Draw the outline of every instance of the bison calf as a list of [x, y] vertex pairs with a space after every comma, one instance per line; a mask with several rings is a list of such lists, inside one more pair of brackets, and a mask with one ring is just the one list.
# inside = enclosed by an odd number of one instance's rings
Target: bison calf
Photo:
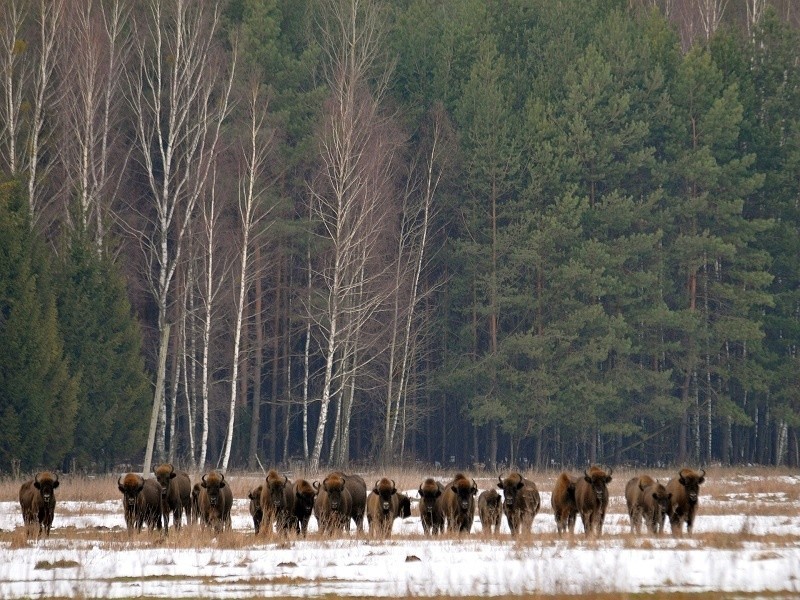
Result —
[[500, 494], [496, 490], [492, 489], [483, 491], [478, 497], [478, 511], [483, 533], [488, 534], [499, 534], [502, 515], [502, 506]]
[[263, 520], [263, 512], [260, 501], [263, 489], [263, 485], [260, 485], [248, 492], [249, 506], [249, 511], [253, 520], [255, 534], [259, 533], [262, 520]]
[[575, 489], [577, 481], [577, 477], [572, 477], [567, 472], [562, 472], [557, 479], [551, 495], [551, 506], [553, 510], [558, 534], [561, 534], [565, 532], [574, 533], [574, 529], [578, 512], [575, 496]]
[[669, 480], [665, 490], [671, 494], [669, 516], [672, 534], [677, 535], [681, 534], [683, 522], [686, 522], [688, 534], [691, 535], [698, 507], [699, 487], [705, 480], [705, 469], [699, 473], [691, 469], [680, 469], [678, 478]]
[[53, 521], [56, 502], [54, 491], [59, 485], [58, 476], [47, 471], [36, 473], [35, 478], [22, 484], [19, 494], [19, 499], [24, 523], [29, 533], [38, 522], [38, 530], [37, 537], [44, 531], [45, 535], [49, 536]]
[[589, 469], [584, 471], [584, 477], [579, 479], [576, 484], [575, 491], [576, 504], [582, 519], [584, 531], [587, 536], [592, 533], [601, 535], [609, 499], [607, 485], [611, 480], [612, 470], [604, 471], [601, 467], [593, 466]]
[[649, 531], [654, 534], [660, 534], [663, 530], [664, 521], [669, 511], [671, 493], [667, 492], [664, 486], [647, 475], [633, 478], [626, 484], [626, 501], [631, 522], [631, 532], [639, 533], [643, 519]]

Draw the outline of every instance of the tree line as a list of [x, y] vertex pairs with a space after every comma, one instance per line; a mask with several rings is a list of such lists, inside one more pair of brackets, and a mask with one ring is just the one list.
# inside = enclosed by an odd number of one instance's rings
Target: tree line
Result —
[[610, 0], [230, 0], [210, 3], [193, 0], [9, 0], [0, 16], [0, 287], [0, 470], [46, 467], [97, 469], [165, 460], [192, 467], [339, 466], [360, 462], [535, 466], [607, 464], [800, 463], [798, 178], [800, 130], [798, 8], [786, 0]]

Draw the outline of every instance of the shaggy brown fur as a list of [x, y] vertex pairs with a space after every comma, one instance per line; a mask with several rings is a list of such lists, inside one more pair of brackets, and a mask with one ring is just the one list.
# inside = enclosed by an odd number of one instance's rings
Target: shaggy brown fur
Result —
[[584, 531], [587, 536], [591, 534], [601, 535], [604, 520], [609, 500], [607, 485], [611, 480], [612, 469], [607, 472], [599, 467], [593, 466], [584, 471], [584, 476], [577, 481], [575, 491], [576, 504], [584, 526]]
[[504, 478], [499, 475], [497, 487], [503, 490], [504, 498], [504, 510], [512, 536], [521, 532], [530, 533], [533, 521], [541, 506], [540, 495], [534, 482], [525, 478], [517, 471]]
[[558, 532], [560, 534], [565, 532], [574, 533], [574, 529], [578, 512], [578, 509], [575, 498], [575, 489], [578, 478], [570, 475], [566, 472], [562, 472], [557, 479], [551, 495], [551, 506], [553, 510]]
[[683, 522], [687, 523], [687, 532], [691, 536], [695, 518], [697, 513], [699, 496], [699, 486], [705, 482], [705, 470], [698, 472], [687, 468], [679, 470], [678, 478], [671, 479], [666, 486], [666, 491], [671, 494], [669, 516], [672, 534], [681, 535]]
[[56, 502], [54, 491], [59, 485], [58, 476], [48, 471], [38, 472], [34, 478], [22, 484], [19, 494], [19, 499], [24, 523], [29, 534], [38, 522], [38, 530], [37, 537], [44, 531], [45, 535], [49, 536], [53, 521]]

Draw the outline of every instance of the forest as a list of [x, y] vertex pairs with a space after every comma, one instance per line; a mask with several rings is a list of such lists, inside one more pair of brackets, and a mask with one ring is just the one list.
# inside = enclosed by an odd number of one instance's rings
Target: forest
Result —
[[4, 0], [0, 12], [0, 464], [0, 474], [43, 468], [99, 472], [169, 461], [187, 468], [337, 467], [418, 463], [442, 468], [741, 464], [800, 465], [800, 5], [788, 0]]

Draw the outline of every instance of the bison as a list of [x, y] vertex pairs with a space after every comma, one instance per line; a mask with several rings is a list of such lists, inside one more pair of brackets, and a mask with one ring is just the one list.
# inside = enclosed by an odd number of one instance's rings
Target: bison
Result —
[[469, 533], [473, 524], [475, 513], [475, 496], [478, 490], [474, 480], [470, 481], [462, 473], [458, 473], [450, 483], [445, 487], [440, 500], [448, 531], [453, 532]]
[[500, 495], [495, 489], [490, 489], [482, 492], [478, 497], [478, 512], [482, 527], [482, 531], [487, 534], [497, 534], [500, 530], [501, 520], [503, 512], [502, 509], [502, 500]]
[[260, 503], [263, 487], [263, 485], [259, 485], [248, 492], [248, 499], [250, 500], [249, 507], [249, 511], [253, 520], [255, 533], [258, 534], [260, 530], [260, 526], [263, 519], [263, 511], [261, 507], [261, 501]]
[[191, 523], [196, 523], [200, 520], [199, 497], [201, 489], [200, 483], [195, 483], [192, 488], [191, 495], [190, 510], [187, 521]]
[[24, 523], [29, 532], [39, 523], [37, 537], [44, 531], [45, 535], [49, 536], [53, 521], [56, 502], [54, 490], [59, 487], [58, 475], [48, 471], [44, 471], [36, 474], [33, 480], [29, 480], [22, 484], [19, 493], [19, 499]]
[[664, 486], [647, 475], [633, 478], [626, 483], [626, 501], [631, 522], [631, 532], [639, 533], [643, 519], [651, 533], [660, 534], [663, 530], [664, 521], [669, 511], [671, 493], [667, 492]]
[[276, 533], [287, 534], [293, 527], [294, 523], [293, 508], [294, 498], [292, 494], [292, 484], [285, 475], [280, 475], [274, 470], [270, 470], [267, 474], [265, 482], [262, 486], [262, 492], [260, 501], [263, 518], [261, 525], [261, 532], [272, 532], [274, 522]]
[[426, 535], [442, 533], [444, 525], [444, 516], [441, 498], [445, 487], [440, 483], [431, 478], [427, 478], [420, 486], [418, 491], [421, 522]]
[[123, 508], [126, 525], [129, 535], [135, 529], [139, 533], [146, 522], [150, 530], [156, 528], [161, 529], [160, 492], [160, 487], [154, 478], [146, 480], [141, 476], [133, 473], [128, 473], [123, 477], [118, 478], [118, 487], [123, 496]]
[[503, 490], [504, 500], [504, 505], [503, 509], [512, 535], [516, 535], [523, 531], [530, 534], [533, 521], [541, 506], [540, 495], [534, 482], [525, 478], [517, 471], [504, 478], [499, 475], [497, 487]]
[[400, 502], [394, 481], [384, 477], [376, 482], [367, 499], [367, 517], [370, 533], [377, 537], [390, 537], [394, 520], [400, 513]]
[[164, 534], [168, 534], [170, 513], [172, 513], [175, 528], [180, 530], [182, 513], [186, 515], [188, 521], [190, 520], [191, 510], [191, 492], [192, 486], [188, 475], [185, 471], [176, 472], [172, 464], [166, 463], [158, 466], [154, 471], [155, 478], [161, 488], [161, 512]]
[[399, 491], [397, 494], [399, 502], [399, 516], [402, 520], [411, 516], [411, 501], [409, 497], [405, 494]]
[[347, 487], [345, 478], [337, 471], [328, 475], [320, 485], [317, 481], [314, 486], [317, 490], [317, 494], [314, 507], [314, 513], [322, 533], [329, 535], [338, 530], [349, 529], [352, 510], [352, 497]]
[[571, 476], [566, 472], [562, 472], [557, 479], [551, 495], [551, 503], [557, 527], [557, 531], [560, 535], [565, 532], [573, 533], [578, 512], [575, 495], [576, 482], [578, 478]]
[[677, 478], [671, 479], [666, 486], [666, 491], [671, 494], [669, 516], [672, 534], [677, 535], [681, 533], [683, 521], [686, 521], [688, 534], [691, 536], [698, 506], [699, 486], [705, 482], [705, 469], [699, 473], [691, 469], [686, 468], [680, 470]]
[[[367, 493], [367, 487], [363, 478], [355, 474], [346, 474], [340, 471], [335, 472], [344, 479], [347, 489], [350, 494], [352, 502], [350, 516], [355, 523], [357, 532], [359, 533], [363, 532], [364, 524], [364, 518], [366, 513]], [[350, 530], [350, 523], [348, 519], [344, 528], [348, 531]]]
[[314, 509], [316, 497], [316, 491], [312, 485], [304, 479], [297, 479], [292, 486], [292, 493], [294, 498], [293, 511], [296, 529], [299, 534], [306, 536], [309, 521]]
[[205, 526], [211, 526], [217, 533], [231, 526], [231, 511], [233, 500], [233, 495], [230, 487], [225, 480], [224, 475], [215, 471], [212, 471], [203, 475], [200, 483], [201, 489], [198, 498], [198, 504], [201, 523]]
[[593, 466], [584, 471], [584, 476], [576, 481], [575, 492], [576, 504], [582, 519], [585, 535], [592, 534], [601, 535], [604, 520], [609, 500], [607, 485], [612, 479], [612, 469], [606, 471], [599, 467]]

